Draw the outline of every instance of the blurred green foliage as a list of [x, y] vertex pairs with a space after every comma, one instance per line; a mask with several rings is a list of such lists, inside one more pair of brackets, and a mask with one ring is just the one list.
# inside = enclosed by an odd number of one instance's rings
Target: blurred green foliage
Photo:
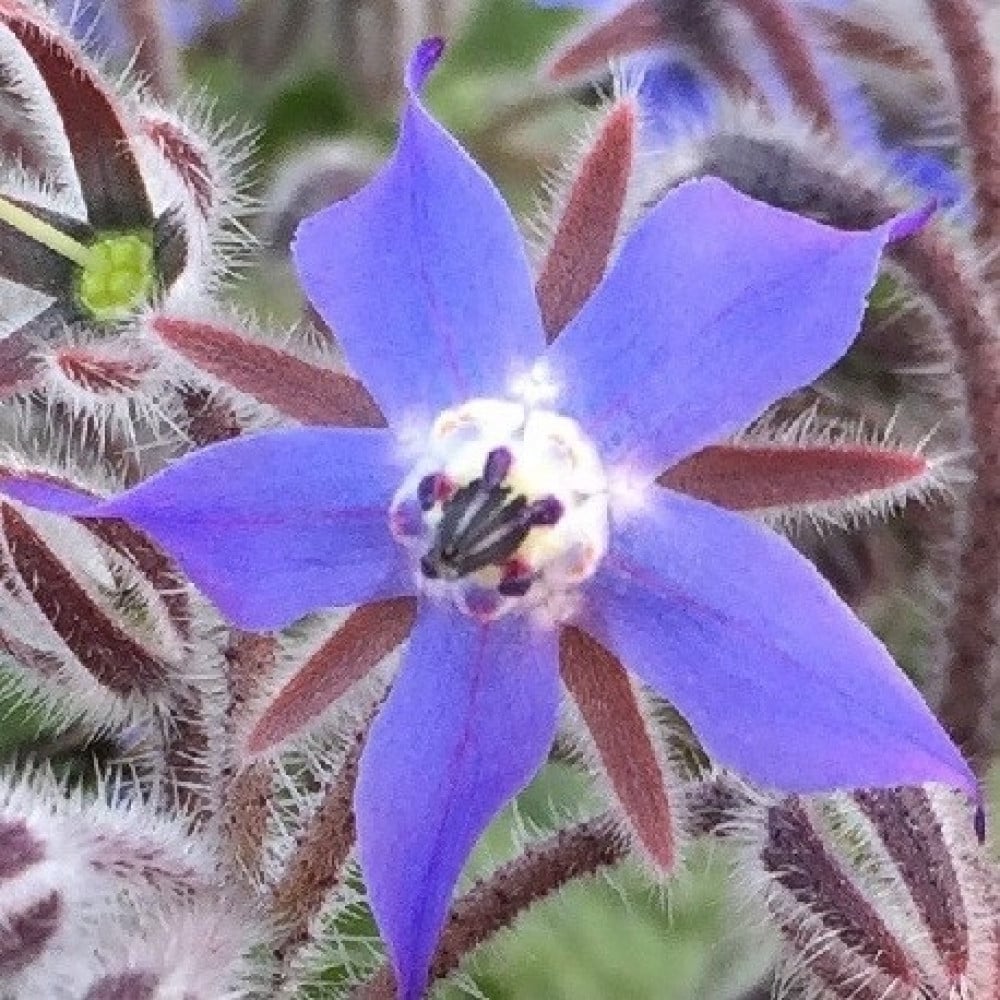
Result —
[[[681, 1000], [726, 1000], [739, 994], [767, 972], [773, 944], [736, 901], [728, 873], [728, 856], [718, 845], [698, 845], [686, 855], [683, 870], [667, 882], [652, 879], [635, 864], [622, 865], [607, 875], [571, 885], [563, 893], [528, 912], [513, 931], [503, 935], [470, 964], [468, 980], [489, 1000]], [[600, 809], [588, 778], [566, 764], [552, 763], [490, 830], [479, 852], [479, 865], [506, 859], [523, 826], [533, 831], [550, 831], [556, 819]], [[440, 1000], [457, 1000], [470, 994], [470, 982], [461, 981], [440, 991]]]

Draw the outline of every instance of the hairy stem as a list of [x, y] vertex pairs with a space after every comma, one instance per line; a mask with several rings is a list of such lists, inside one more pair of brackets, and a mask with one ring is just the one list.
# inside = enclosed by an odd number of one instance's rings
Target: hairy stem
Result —
[[822, 129], [833, 131], [836, 127], [836, 117], [826, 88], [813, 57], [813, 49], [797, 17], [783, 0], [731, 0], [750, 20], [762, 45], [767, 47], [793, 98], [800, 110], [814, 118], [816, 125]]
[[[970, 163], [977, 214], [976, 239], [990, 259], [1000, 246], [1000, 96], [995, 83], [996, 66], [984, 35], [981, 10], [973, 0], [929, 0], [931, 14], [948, 53], [955, 79], [962, 125], [970, 155]], [[991, 281], [1000, 277], [1000, 264], [994, 259], [985, 269]]]
[[[516, 922], [521, 913], [578, 878], [589, 876], [626, 858], [629, 854], [628, 838], [621, 834], [619, 820], [611, 811], [549, 836], [477, 883], [454, 904], [431, 969], [431, 984], [449, 974], [475, 949]], [[726, 776], [692, 781], [677, 792], [682, 803], [680, 811], [687, 835], [697, 837], [721, 834], [751, 804], [742, 785]], [[391, 968], [384, 966], [355, 993], [355, 1000], [394, 1000], [394, 980]]]
[[[263, 850], [272, 800], [275, 768], [273, 762], [266, 760], [254, 761], [239, 769], [234, 758], [224, 762], [224, 773], [218, 776], [222, 783], [221, 806], [221, 826], [230, 860], [234, 861], [238, 871], [256, 881], [261, 877]], [[269, 678], [275, 667], [278, 643], [275, 637], [238, 632], [233, 635], [225, 653], [225, 671], [230, 703], [228, 723], [230, 734], [256, 695], [262, 682]]]
[[168, 781], [168, 794], [174, 805], [187, 814], [198, 824], [210, 822], [213, 806], [210, 795], [206, 756], [209, 744], [208, 727], [200, 697], [194, 696], [171, 709], [172, 718], [166, 723], [167, 733], [164, 750]]
[[918, 47], [888, 33], [875, 26], [856, 21], [840, 13], [820, 8], [806, 8], [805, 15], [813, 25], [820, 29], [839, 53], [854, 59], [877, 63], [902, 71], [917, 73], [932, 73], [934, 68], [933, 60]]
[[288, 866], [271, 892], [272, 910], [278, 918], [283, 929], [279, 955], [286, 959], [297, 947], [308, 941], [310, 922], [319, 914], [328, 895], [337, 885], [345, 864], [356, 839], [356, 827], [353, 800], [362, 749], [370, 726], [367, 720], [355, 735], [355, 739], [315, 815], [300, 835], [297, 846]]
[[952, 245], [930, 228], [899, 247], [895, 255], [944, 316], [957, 356], [957, 366], [965, 388], [968, 428], [974, 450], [972, 465], [975, 476], [967, 500], [965, 531], [957, 550], [955, 592], [945, 635], [946, 651], [940, 712], [953, 737], [981, 770], [987, 768], [995, 735], [989, 731], [988, 718], [992, 692], [991, 672], [997, 635], [997, 600], [1000, 593], [1000, 558], [996, 529], [996, 513], [1000, 506], [1000, 343], [997, 339], [998, 321], [995, 306], [987, 291], [957, 256]]
[[[479, 882], [455, 904], [443, 933], [431, 968], [430, 981], [435, 982], [452, 972], [466, 956], [482, 943], [509, 926], [526, 910], [575, 879], [593, 874], [622, 860], [628, 851], [624, 839], [616, 835], [614, 821], [610, 814], [604, 814], [558, 833], [526, 850], [522, 855]], [[357, 992], [357, 1000], [392, 1000], [396, 994], [391, 968], [381, 968], [372, 981]]]
[[180, 89], [180, 70], [178, 50], [165, 19], [160, 0], [128, 0], [120, 5], [121, 17], [136, 47], [135, 67], [141, 77], [145, 78], [152, 93], [160, 100], [171, 101], [176, 97]]

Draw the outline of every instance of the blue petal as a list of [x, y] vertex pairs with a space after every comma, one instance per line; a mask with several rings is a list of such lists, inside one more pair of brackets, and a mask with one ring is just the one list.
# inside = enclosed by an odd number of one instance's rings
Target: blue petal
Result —
[[402, 670], [373, 727], [362, 757], [356, 802], [360, 859], [375, 915], [394, 962], [401, 1000], [416, 1000], [423, 995], [429, 966], [455, 884], [475, 841], [500, 808], [528, 783], [545, 758], [555, 733], [559, 691], [554, 631], [535, 632], [527, 616], [510, 616], [486, 626], [438, 604], [422, 607]]
[[860, 83], [846, 72], [837, 59], [827, 56], [823, 62], [823, 74], [840, 123], [851, 146], [867, 151], [875, 159], [886, 163], [893, 172], [919, 191], [931, 198], [940, 206], [951, 207], [967, 199], [967, 187], [960, 173], [940, 156], [932, 151], [895, 145], [883, 139], [877, 111]]
[[111, 51], [121, 53], [125, 51], [129, 42], [129, 37], [119, 17], [99, 0], [57, 0], [53, 11], [62, 23], [72, 28], [73, 34], [79, 39], [99, 51]]
[[652, 60], [635, 60], [639, 81], [638, 99], [646, 117], [644, 128], [653, 141], [664, 143], [674, 138], [690, 135], [692, 129], [709, 121], [719, 108], [721, 92], [711, 79], [683, 61], [659, 58]]
[[249, 629], [275, 629], [311, 611], [414, 593], [414, 583], [403, 552], [389, 533], [388, 510], [401, 476], [393, 461], [394, 438], [384, 430], [298, 429], [264, 433], [211, 446], [186, 457], [132, 489], [103, 502], [52, 485], [6, 479], [0, 482], [0, 491], [39, 508], [77, 516], [121, 518], [151, 535], [234, 625]]
[[814, 568], [782, 538], [748, 519], [664, 490], [651, 499], [650, 508], [618, 530], [580, 624], [686, 717], [712, 757], [762, 785], [792, 793], [941, 782], [977, 795], [976, 780], [958, 750], [886, 650], [842, 602]]
[[943, 207], [954, 207], [967, 201], [969, 196], [968, 185], [960, 170], [948, 164], [941, 156], [929, 151], [901, 147], [887, 152], [893, 170], [909, 184], [936, 200]]
[[31, 506], [48, 512], [70, 516], [94, 516], [103, 502], [92, 494], [44, 480], [27, 477], [21, 478], [3, 474], [0, 478], [0, 493]]
[[876, 156], [882, 152], [882, 143], [880, 135], [880, 124], [876, 110], [861, 84], [839, 58], [818, 50], [819, 69], [834, 111], [835, 119], [844, 138], [851, 147], [868, 150]]
[[313, 305], [336, 333], [351, 364], [393, 425], [411, 418], [428, 418], [446, 406], [477, 396], [500, 394], [515, 371], [524, 369], [543, 350], [544, 338], [529, 266], [517, 227], [499, 192], [459, 145], [424, 109], [415, 93], [440, 53], [441, 45], [431, 40], [417, 50], [408, 72], [409, 97], [396, 154], [376, 179], [361, 192], [304, 221], [292, 248], [299, 278]]
[[188, 44], [195, 40], [196, 36], [210, 24], [233, 17], [239, 12], [240, 0], [168, 0], [165, 6], [164, 15], [176, 39], [183, 44]]
[[[99, 50], [113, 52], [120, 56], [126, 55], [134, 42], [119, 13], [122, 4], [134, 2], [131, 0], [56, 0], [54, 10], [58, 18], [72, 29], [77, 38], [87, 41]], [[189, 44], [208, 24], [235, 16], [240, 6], [240, 0], [165, 0], [164, 15], [166, 22], [177, 41], [182, 44]]]
[[606, 461], [630, 463], [651, 479], [684, 456], [747, 425], [777, 399], [817, 378], [846, 352], [859, 327], [881, 254], [895, 223], [867, 232], [843, 232], [757, 202], [713, 178], [687, 183], [667, 195], [630, 234], [609, 274], [547, 355], [555, 380], [564, 387], [563, 411], [578, 418], [597, 443]]

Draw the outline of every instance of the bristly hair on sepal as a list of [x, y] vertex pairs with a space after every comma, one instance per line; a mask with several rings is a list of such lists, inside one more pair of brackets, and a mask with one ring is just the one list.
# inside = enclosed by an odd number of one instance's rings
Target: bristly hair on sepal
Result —
[[293, 421], [305, 424], [363, 427], [384, 426], [384, 419], [374, 401], [358, 380], [344, 372], [331, 341], [305, 323], [285, 332], [262, 331], [257, 323], [245, 318], [179, 311], [173, 314], [151, 317], [148, 327], [150, 337], [166, 348], [177, 382], [194, 388], [208, 385], [219, 389], [237, 409], [247, 427]]
[[546, 180], [543, 198], [538, 199], [531, 223], [536, 259], [536, 291], [548, 339], [554, 339], [580, 309], [608, 268], [619, 241], [631, 221], [626, 215], [641, 153], [642, 114], [634, 92], [624, 78], [615, 77], [613, 91], [587, 125], [574, 150]]
[[996, 984], [996, 916], [990, 905], [992, 872], [973, 837], [968, 806], [945, 790], [932, 787], [867, 791], [822, 798], [792, 798], [734, 805], [720, 833], [741, 846], [735, 871], [748, 888], [748, 906], [757, 915], [762, 905], [784, 941], [784, 957], [779, 978], [781, 996], [915, 1000], [949, 996], [990, 997]]
[[570, 697], [565, 713], [571, 738], [583, 763], [603, 790], [633, 849], [659, 877], [672, 872], [683, 854], [683, 801], [676, 769], [668, 762], [663, 735], [648, 705], [645, 693], [632, 681], [618, 659], [578, 629], [565, 628], [560, 635], [560, 672]]
[[923, 505], [949, 499], [954, 490], [969, 481], [964, 456], [953, 452], [934, 452], [935, 430], [916, 440], [914, 432], [901, 430], [897, 419], [881, 430], [861, 419], [840, 419], [830, 415], [818, 403], [789, 419], [779, 414], [766, 415], [727, 444], [709, 447], [676, 466], [660, 478], [663, 484], [728, 508], [755, 514], [785, 532], [804, 524], [822, 528], [856, 528], [874, 520], [886, 519], [912, 503]]
[[[0, 642], [9, 659], [5, 677], [45, 725], [60, 728], [79, 721], [99, 732], [116, 732], [130, 725], [164, 719], [201, 689], [204, 662], [217, 642], [218, 622], [167, 557], [142, 533], [120, 522], [81, 523], [45, 517], [13, 501], [0, 504], [0, 574], [4, 614]], [[70, 489], [97, 496], [120, 485], [123, 477], [108, 470], [103, 476], [81, 458], [78, 444], [71, 459], [59, 458], [50, 447], [2, 451], [0, 465], [8, 474], [28, 471]]]
[[126, 926], [129, 908], [183, 900], [219, 890], [219, 871], [209, 842], [193, 835], [184, 819], [160, 809], [156, 797], [145, 793], [126, 778], [100, 780], [95, 790], [65, 784], [44, 768], [27, 774], [4, 773], [0, 778], [0, 832], [5, 860], [0, 896], [6, 938], [0, 978], [6, 985], [35, 983], [44, 994], [51, 995], [56, 985], [85, 968], [91, 957], [93, 932], [110, 931], [119, 920]]
[[260, 679], [257, 692], [246, 706], [238, 734], [237, 759], [248, 760], [285, 748], [306, 745], [320, 734], [334, 733], [346, 723], [348, 727], [381, 699], [393, 673], [398, 669], [402, 647], [412, 626], [415, 612], [414, 602], [405, 599], [375, 602], [348, 612], [316, 616], [284, 631], [277, 648], [273, 673]]

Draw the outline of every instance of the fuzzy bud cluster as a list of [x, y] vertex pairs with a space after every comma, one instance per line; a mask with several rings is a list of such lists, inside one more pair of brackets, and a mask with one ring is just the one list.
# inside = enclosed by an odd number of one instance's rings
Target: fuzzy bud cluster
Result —
[[890, 997], [902, 1000], [954, 996], [991, 997], [998, 989], [998, 919], [991, 897], [989, 864], [969, 841], [967, 808], [948, 795], [921, 789], [862, 792], [817, 803], [792, 798], [769, 806], [748, 827], [755, 839], [742, 867], [757, 884], [765, 906], [786, 944], [781, 979], [796, 997]]

